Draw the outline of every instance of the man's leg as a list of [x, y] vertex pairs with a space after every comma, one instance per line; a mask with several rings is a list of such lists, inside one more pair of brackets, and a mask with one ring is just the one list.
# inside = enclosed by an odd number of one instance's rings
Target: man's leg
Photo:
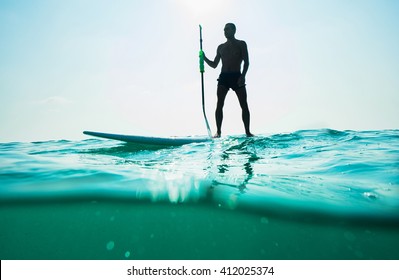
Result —
[[228, 90], [227, 88], [221, 85], [219, 85], [217, 89], [217, 98], [218, 96], [217, 106], [215, 114], [216, 120], [217, 132], [214, 137], [216, 138], [221, 137], [221, 129], [223, 118], [223, 108], [225, 100]]
[[242, 119], [244, 124], [245, 130], [247, 136], [253, 136], [251, 132], [250, 131], [250, 114], [247, 102], [247, 95], [246, 88], [244, 87], [240, 87], [242, 88], [239, 88], [235, 91], [239, 100], [240, 105], [242, 110]]

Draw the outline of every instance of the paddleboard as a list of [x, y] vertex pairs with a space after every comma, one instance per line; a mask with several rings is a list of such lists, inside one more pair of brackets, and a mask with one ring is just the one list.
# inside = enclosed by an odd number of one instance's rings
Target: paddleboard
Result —
[[132, 135], [126, 135], [106, 133], [89, 131], [82, 132], [87, 135], [108, 139], [116, 140], [125, 142], [130, 143], [142, 144], [146, 145], [169, 146], [179, 146], [192, 143], [198, 143], [210, 141], [213, 139], [205, 136], [181, 137], [155, 137]]

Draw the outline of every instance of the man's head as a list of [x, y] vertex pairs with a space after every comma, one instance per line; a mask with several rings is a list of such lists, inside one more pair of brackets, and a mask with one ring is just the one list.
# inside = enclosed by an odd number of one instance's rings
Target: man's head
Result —
[[234, 38], [236, 31], [236, 26], [232, 23], [227, 23], [225, 26], [224, 31], [225, 37], [228, 39], [230, 39]]

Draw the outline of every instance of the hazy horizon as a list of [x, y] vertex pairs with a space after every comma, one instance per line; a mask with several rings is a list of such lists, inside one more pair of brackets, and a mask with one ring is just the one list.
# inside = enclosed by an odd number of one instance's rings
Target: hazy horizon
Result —
[[[328, 128], [339, 130], [366, 130], [399, 129], [399, 55], [398, 51], [399, 43], [399, 1], [317, 1], [309, 0], [299, 1], [225, 0], [215, 2], [210, 0], [198, 1], [173, 0], [161, 1], [59, 1], [40, 0], [36, 1], [0, 1], [0, 61], [0, 142], [60, 139], [84, 139], [83, 130], [129, 134], [163, 136], [207, 135], [202, 113], [200, 75], [198, 67], [199, 35], [198, 24], [203, 26], [203, 48], [208, 57], [213, 58], [218, 45], [225, 41], [223, 30], [225, 22], [234, 22], [237, 27], [236, 37], [247, 42], [250, 60], [247, 78], [248, 101], [251, 113], [251, 129], [254, 134], [265, 134], [309, 129]], [[224, 114], [223, 135], [244, 134], [239, 105], [234, 92], [230, 91], [227, 97]], [[215, 132], [216, 80], [220, 72], [220, 64], [217, 69], [205, 68], [206, 112], [213, 132]]]

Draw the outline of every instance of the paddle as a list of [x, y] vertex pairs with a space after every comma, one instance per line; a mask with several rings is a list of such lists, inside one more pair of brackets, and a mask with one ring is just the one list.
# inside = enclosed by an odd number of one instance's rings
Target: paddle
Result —
[[204, 53], [202, 49], [202, 27], [203, 26], [199, 25], [200, 33], [200, 43], [199, 60], [199, 64], [201, 76], [202, 96], [202, 105], [203, 113], [209, 137], [212, 138], [212, 136], [208, 121], [206, 116], [205, 107], [204, 87], [204, 71], [205, 73], [204, 66]]

